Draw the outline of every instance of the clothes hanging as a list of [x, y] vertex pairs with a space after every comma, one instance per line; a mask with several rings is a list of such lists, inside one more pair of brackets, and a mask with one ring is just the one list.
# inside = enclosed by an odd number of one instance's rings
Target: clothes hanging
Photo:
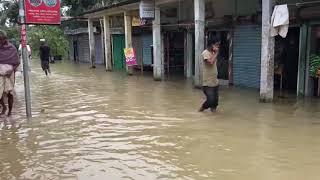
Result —
[[275, 36], [279, 35], [284, 38], [286, 37], [288, 32], [289, 26], [289, 12], [287, 4], [283, 5], [279, 5], [275, 6], [271, 19], [271, 36], [275, 37]]

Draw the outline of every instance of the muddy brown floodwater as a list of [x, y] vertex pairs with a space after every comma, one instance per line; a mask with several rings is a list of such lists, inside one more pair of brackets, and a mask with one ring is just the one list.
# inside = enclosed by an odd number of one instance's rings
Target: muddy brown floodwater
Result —
[[14, 125], [1, 123], [0, 136], [0, 180], [22, 179], [39, 180], [45, 179], [114, 180], [132, 179], [137, 180], [173, 179], [216, 180], [315, 180], [320, 178], [320, 99], [282, 99], [273, 104], [260, 104], [257, 99], [258, 91], [232, 88], [221, 88], [221, 110], [217, 113], [198, 113], [197, 110], [203, 98], [201, 91], [192, 88], [191, 82], [179, 80], [156, 82], [148, 75], [141, 77], [134, 76], [128, 77], [122, 72], [105, 72], [102, 66], [95, 70], [90, 70], [87, 65], [80, 65], [69, 63], [58, 63], [52, 66], [53, 75], [49, 78], [45, 77], [37, 62], [33, 62], [31, 75], [33, 108], [34, 119], [25, 120], [23, 85], [20, 74], [17, 78], [17, 102], [11, 122], [16, 121]]

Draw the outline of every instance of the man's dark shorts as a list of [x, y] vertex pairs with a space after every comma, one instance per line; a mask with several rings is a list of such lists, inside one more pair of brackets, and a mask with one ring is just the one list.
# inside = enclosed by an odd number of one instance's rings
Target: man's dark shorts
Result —
[[49, 61], [41, 61], [41, 65], [43, 70], [44, 71], [48, 69], [49, 69]]

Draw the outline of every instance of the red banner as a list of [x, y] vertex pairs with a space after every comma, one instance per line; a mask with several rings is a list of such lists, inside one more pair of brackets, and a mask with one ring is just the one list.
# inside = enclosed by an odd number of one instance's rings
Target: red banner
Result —
[[26, 23], [29, 24], [61, 24], [60, 5], [60, 0], [24, 0], [25, 6], [25, 11]]
[[23, 24], [21, 27], [21, 44], [23, 48], [27, 46], [27, 39], [26, 32], [27, 34], [26, 29], [26, 25]]

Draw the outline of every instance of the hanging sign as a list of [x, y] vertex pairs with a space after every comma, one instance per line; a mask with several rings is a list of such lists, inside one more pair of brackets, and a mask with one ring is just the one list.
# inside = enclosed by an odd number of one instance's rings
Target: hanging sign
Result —
[[26, 24], [50, 24], [55, 25], [61, 24], [60, 3], [61, 0], [24, 0], [25, 6], [25, 12]]
[[142, 19], [154, 19], [155, 17], [155, 0], [141, 0], [140, 3], [139, 7], [140, 17]]
[[132, 66], [137, 65], [136, 57], [135, 52], [133, 48], [125, 48], [124, 51], [125, 56], [126, 60], [126, 65], [128, 66]]
[[140, 26], [140, 21], [139, 17], [132, 17], [132, 26], [135, 27]]

